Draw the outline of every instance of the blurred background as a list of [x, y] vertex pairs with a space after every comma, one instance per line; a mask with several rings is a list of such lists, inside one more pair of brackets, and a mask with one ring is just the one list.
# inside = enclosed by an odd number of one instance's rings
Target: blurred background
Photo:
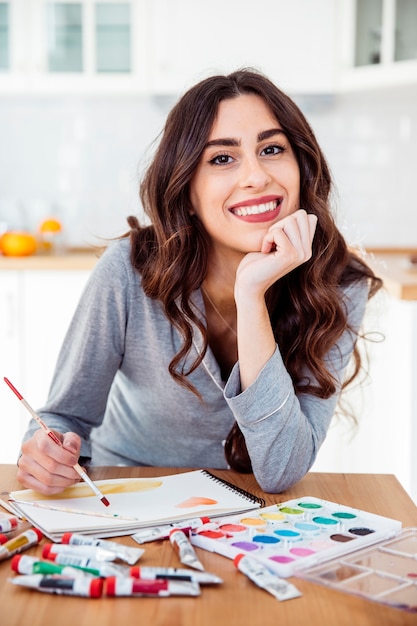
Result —
[[[319, 455], [316, 470], [395, 473], [417, 499], [417, 462], [412, 450], [417, 448], [417, 263], [417, 209], [415, 192], [417, 127], [417, 0], [211, 0], [208, 4], [191, 0], [58, 0], [0, 0], [0, 237], [0, 367], [2, 376], [8, 376], [35, 407], [44, 403], [58, 350], [79, 296], [96, 260], [92, 247], [126, 231], [126, 216], [141, 212], [138, 194], [139, 181], [170, 107], [187, 88], [208, 75], [250, 65], [262, 71], [295, 100], [310, 121], [331, 167], [337, 191], [333, 199], [338, 223], [350, 243], [366, 251], [386, 280], [387, 290], [370, 313], [370, 327], [385, 334], [385, 341], [372, 346], [372, 368], [368, 382], [357, 391], [354, 402], [359, 408], [359, 430], [337, 421]], [[0, 390], [0, 415], [10, 423], [8, 438], [0, 442], [0, 462], [14, 462], [28, 419], [6, 388]], [[25, 234], [32, 240], [4, 235]]]
[[166, 112], [182, 92], [209, 73], [228, 71], [248, 65], [262, 70], [293, 97], [307, 115], [330, 162], [339, 193], [337, 200], [339, 222], [351, 240], [367, 246], [416, 246], [417, 214], [415, 210], [413, 170], [417, 129], [417, 2], [413, 0], [242, 0], [212, 0], [209, 4], [186, 0], [79, 1], [11, 0], [0, 3], [0, 221], [3, 227], [36, 229], [40, 221], [53, 214], [63, 221], [67, 245], [88, 245], [97, 237], [117, 235], [126, 228], [125, 215], [138, 211], [138, 178], [145, 153], [164, 123]]

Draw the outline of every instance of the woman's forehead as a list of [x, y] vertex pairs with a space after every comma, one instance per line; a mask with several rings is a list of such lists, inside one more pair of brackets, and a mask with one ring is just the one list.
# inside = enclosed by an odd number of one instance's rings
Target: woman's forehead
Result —
[[243, 94], [236, 97], [222, 100], [219, 104], [216, 115], [209, 133], [209, 140], [224, 137], [232, 137], [246, 132], [250, 129], [255, 132], [258, 133], [267, 128], [274, 128], [281, 129], [279, 122], [268, 105], [261, 96], [254, 94]]

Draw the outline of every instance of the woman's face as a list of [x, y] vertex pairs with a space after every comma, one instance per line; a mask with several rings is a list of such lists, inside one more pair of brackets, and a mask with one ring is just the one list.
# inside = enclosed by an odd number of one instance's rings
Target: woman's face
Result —
[[262, 98], [256, 95], [241, 95], [235, 98], [222, 101], [202, 156], [190, 185], [190, 198], [194, 213], [198, 216], [211, 239], [213, 249], [222, 254], [255, 252], [260, 250], [262, 240], [270, 226], [299, 208], [300, 174], [298, 164], [289, 142], [279, 124]]

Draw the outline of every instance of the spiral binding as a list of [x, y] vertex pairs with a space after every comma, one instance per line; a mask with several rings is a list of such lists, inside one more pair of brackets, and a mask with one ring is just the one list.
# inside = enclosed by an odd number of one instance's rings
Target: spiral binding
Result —
[[247, 500], [251, 502], [260, 504], [263, 508], [266, 504], [265, 500], [261, 497], [255, 495], [242, 488], [237, 486], [230, 482], [216, 476], [207, 470], [202, 470], [202, 473], [209, 477], [211, 479], [223, 485], [228, 489], [235, 492], [239, 493], [241, 495]]

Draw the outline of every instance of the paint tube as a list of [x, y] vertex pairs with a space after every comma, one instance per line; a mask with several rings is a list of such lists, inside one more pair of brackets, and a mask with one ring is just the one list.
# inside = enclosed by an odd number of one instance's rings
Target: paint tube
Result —
[[106, 579], [106, 593], [108, 597], [118, 596], [155, 597], [166, 597], [175, 595], [186, 596], [196, 596], [200, 595], [200, 589], [198, 583], [191, 581], [151, 580], [132, 578], [125, 578], [111, 577]]
[[96, 598], [101, 597], [103, 588], [103, 579], [99, 578], [93, 578], [85, 576], [72, 578], [65, 576], [57, 575], [47, 576], [40, 574], [27, 575], [17, 576], [8, 581], [14, 584], [47, 593], [62, 595], [83, 596], [83, 597]]
[[181, 529], [186, 532], [199, 527], [204, 524], [210, 522], [210, 519], [206, 517], [201, 517], [172, 524], [149, 528], [141, 529], [131, 536], [137, 543], [141, 544], [149, 542], [161, 540], [169, 538], [170, 532], [174, 529]]
[[81, 556], [83, 555], [58, 553], [52, 554], [50, 552], [48, 560], [61, 565], [68, 565], [76, 568], [90, 570], [95, 570], [100, 573], [96, 574], [102, 577], [117, 576], [130, 576], [130, 567], [107, 561], [99, 561], [92, 559]]
[[62, 565], [56, 564], [50, 561], [41, 561], [35, 557], [24, 555], [16, 555], [12, 558], [11, 565], [12, 570], [19, 574], [31, 575], [34, 574], [42, 574], [49, 575], [58, 574], [71, 577], [82, 576], [100, 576], [100, 572], [94, 569], [82, 569], [67, 565]]
[[0, 532], [4, 533], [9, 532], [16, 530], [19, 522], [18, 517], [5, 515], [0, 517]]
[[41, 532], [38, 529], [34, 528], [24, 532], [9, 540], [0, 546], [0, 561], [11, 557], [16, 554], [21, 552], [39, 543], [43, 536]]
[[96, 546], [80, 545], [76, 545], [54, 544], [48, 543], [44, 545], [42, 552], [42, 557], [51, 560], [51, 555], [59, 553], [66, 554], [77, 555], [96, 560], [101, 562], [104, 561], [112, 561], [116, 559], [116, 553]]
[[131, 547], [112, 541], [101, 539], [96, 537], [73, 533], [65, 533], [61, 539], [62, 544], [77, 545], [83, 545], [100, 547], [116, 554], [117, 558], [126, 562], [130, 565], [133, 565], [137, 562], [144, 552], [144, 550], [139, 548]]
[[106, 577], [109, 576], [130, 576], [130, 568], [126, 565], [121, 565], [114, 563], [111, 561], [96, 561], [93, 559], [86, 558], [79, 554], [63, 554], [59, 552], [55, 554], [49, 554], [48, 561], [52, 561], [58, 565], [69, 565], [69, 566], [84, 570], [95, 570], [99, 572], [98, 576]]
[[204, 567], [198, 558], [193, 547], [184, 531], [179, 529], [173, 529], [170, 533], [170, 541], [176, 550], [180, 560], [183, 564], [198, 570], [204, 571]]
[[200, 584], [219, 584], [223, 582], [221, 578], [213, 574], [206, 572], [197, 572], [184, 568], [162, 567], [140, 567], [136, 566], [131, 568], [130, 575], [135, 578], [153, 580], [155, 579], [194, 581]]
[[291, 583], [281, 578], [274, 574], [254, 558], [243, 554], [239, 554], [234, 559], [235, 566], [259, 587], [265, 590], [274, 596], [278, 600], [282, 601], [302, 596], [299, 590]]

